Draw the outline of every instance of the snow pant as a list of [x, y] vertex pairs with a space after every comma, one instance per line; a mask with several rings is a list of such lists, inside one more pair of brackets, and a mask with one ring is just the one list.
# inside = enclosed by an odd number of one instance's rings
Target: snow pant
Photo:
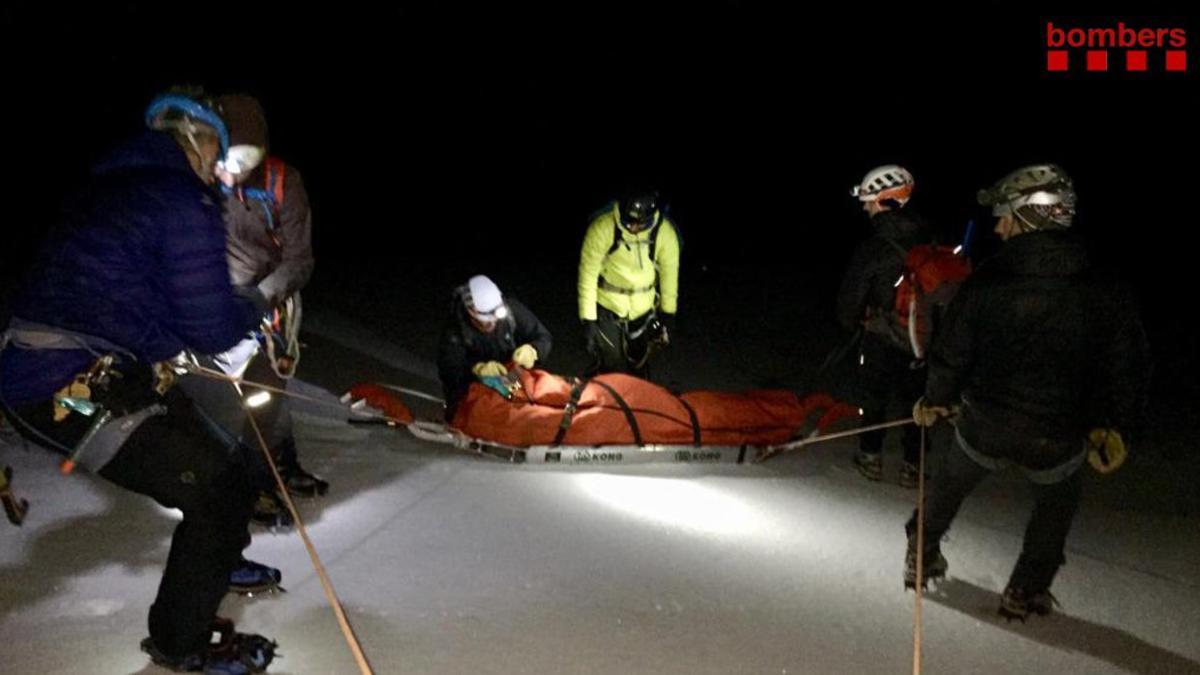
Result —
[[[151, 497], [164, 507], [179, 509], [184, 517], [174, 530], [171, 547], [155, 601], [149, 610], [149, 633], [156, 647], [169, 658], [181, 658], [205, 649], [210, 639], [210, 625], [228, 588], [230, 574], [249, 541], [248, 528], [255, 492], [244, 455], [215, 439], [189, 398], [177, 386], [161, 397], [152, 392], [149, 368], [131, 369], [118, 367], [125, 377], [113, 380], [107, 389], [92, 390], [92, 398], [112, 410], [156, 402], [165, 405], [166, 414], [149, 417], [128, 439], [114, 457], [99, 470], [100, 476], [126, 489]], [[89, 428], [93, 419], [72, 411], [62, 422], [54, 422], [52, 401], [18, 407], [14, 426], [31, 441], [48, 446], [47, 439], [73, 449]]]
[[[1011, 575], [1008, 585], [1034, 593], [1048, 590], [1058, 570], [1065, 561], [1064, 552], [1066, 539], [1079, 503], [1082, 484], [1082, 473], [1077, 465], [1072, 468], [1068, 463], [1063, 472], [1056, 468], [1044, 471], [1023, 470], [1031, 480], [1035, 504], [1024, 534], [1023, 548]], [[961, 436], [956, 435], [955, 443], [949, 450], [930, 483], [925, 512], [925, 559], [929, 560], [938, 550], [941, 539], [948, 530], [963, 501], [985, 477], [998, 467], [985, 465], [973, 459]], [[906, 526], [910, 542], [914, 541], [917, 516], [915, 509]]]
[[[914, 357], [899, 349], [878, 335], [868, 333], [862, 340], [858, 373], [859, 385], [859, 404], [863, 411], [862, 426], [868, 426], [886, 422], [889, 404], [898, 403], [903, 409], [903, 414], [909, 414], [914, 404], [924, 391], [926, 372], [925, 366], [913, 367]], [[905, 425], [902, 430], [902, 444], [904, 461], [915, 465], [919, 462], [920, 444], [920, 429], [914, 425]], [[882, 452], [886, 430], [863, 433], [859, 436], [860, 452], [877, 455]]]
[[648, 325], [655, 320], [656, 314], [652, 311], [634, 319], [624, 320], [603, 306], [597, 306], [597, 324], [600, 331], [598, 342], [598, 352], [593, 355], [594, 361], [584, 375], [590, 376], [608, 373], [625, 373], [647, 380], [651, 379], [650, 372], [651, 345], [660, 334]]
[[[180, 386], [195, 403], [202, 417], [210, 423], [213, 432], [231, 445], [240, 444], [247, 449], [260, 490], [274, 490], [274, 481], [260, 449], [259, 442], [242, 404], [242, 399], [264, 390], [243, 384], [240, 394], [228, 381], [199, 376], [189, 376], [180, 380]], [[270, 391], [270, 401], [250, 410], [284, 479], [299, 467], [287, 396]], [[229, 374], [238, 372], [245, 366], [242, 376], [245, 380], [285, 390], [288, 382], [276, 374], [267, 356], [257, 349], [256, 341], [248, 338], [230, 351], [216, 357], [197, 357], [201, 366]]]

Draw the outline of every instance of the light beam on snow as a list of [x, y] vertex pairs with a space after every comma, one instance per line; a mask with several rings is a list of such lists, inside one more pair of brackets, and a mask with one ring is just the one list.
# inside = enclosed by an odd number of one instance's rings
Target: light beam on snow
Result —
[[692, 480], [599, 474], [584, 474], [576, 477], [577, 484], [590, 497], [614, 509], [641, 518], [705, 534], [724, 535], [752, 535], [767, 527], [767, 516], [749, 507], [742, 501], [716, 489], [698, 484]]

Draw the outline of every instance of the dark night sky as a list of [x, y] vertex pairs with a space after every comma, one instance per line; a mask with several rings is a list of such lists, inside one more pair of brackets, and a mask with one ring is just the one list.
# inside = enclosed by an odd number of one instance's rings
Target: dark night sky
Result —
[[90, 159], [139, 123], [141, 109], [156, 90], [181, 81], [257, 94], [267, 107], [274, 150], [302, 169], [314, 204], [319, 271], [313, 286], [338, 284], [350, 269], [463, 270], [505, 259], [571, 270], [587, 215], [629, 180], [651, 181], [666, 194], [686, 237], [685, 266], [752, 271], [764, 284], [787, 284], [803, 279], [827, 298], [864, 224], [846, 190], [876, 163], [899, 162], [918, 176], [916, 206], [954, 238], [969, 217], [987, 217], [972, 205], [975, 190], [1024, 162], [1058, 161], [1074, 176], [1081, 195], [1079, 227], [1140, 294], [1161, 365], [1194, 386], [1197, 341], [1181, 299], [1192, 294], [1194, 213], [1198, 110], [1194, 52], [1189, 74], [1044, 73], [1044, 23], [1196, 27], [1189, 17], [1168, 9], [1145, 15], [1013, 11], [987, 4], [929, 14], [864, 11], [855, 2], [827, 16], [774, 13], [736, 3], [674, 11], [563, 3], [556, 9], [471, 9], [460, 5], [440, 11], [317, 9], [301, 12], [268, 6], [248, 12], [233, 5], [193, 5], [168, 17], [132, 2], [65, 15], [45, 2], [0, 9], [0, 53], [6, 65], [6, 105], [2, 106], [11, 168], [3, 274], [8, 279], [50, 221], [57, 199], [82, 175]]

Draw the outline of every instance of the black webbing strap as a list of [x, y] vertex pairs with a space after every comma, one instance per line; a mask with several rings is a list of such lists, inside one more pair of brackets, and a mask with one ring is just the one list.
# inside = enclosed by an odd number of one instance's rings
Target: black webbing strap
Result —
[[593, 382], [602, 387], [611, 394], [622, 410], [633, 434], [635, 444], [640, 446], [644, 445], [636, 418], [632, 410], [618, 392], [609, 385], [603, 382], [597, 380]]
[[564, 409], [563, 416], [560, 422], [558, 430], [552, 443], [553, 447], [561, 444], [572, 422], [580, 398], [589, 380], [586, 378], [576, 378], [570, 392], [570, 396], [567, 404]]
[[682, 398], [677, 396], [677, 400], [683, 405], [689, 415], [693, 433], [693, 444], [697, 447], [701, 447], [701, 430], [698, 419], [693, 407], [688, 402]]

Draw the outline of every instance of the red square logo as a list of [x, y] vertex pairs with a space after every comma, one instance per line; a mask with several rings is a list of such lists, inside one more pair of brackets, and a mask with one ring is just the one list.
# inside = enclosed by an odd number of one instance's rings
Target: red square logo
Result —
[[1052, 72], [1067, 71], [1069, 66], [1069, 58], [1067, 50], [1047, 50], [1047, 70]]
[[1187, 66], [1186, 51], [1182, 50], [1168, 50], [1166, 53], [1166, 71], [1182, 72], [1187, 70]]
[[1126, 70], [1133, 72], [1143, 72], [1147, 70], [1147, 52], [1143, 50], [1132, 50], [1126, 52]]
[[1086, 54], [1086, 69], [1089, 71], [1108, 71], [1108, 52], [1105, 50], [1089, 50]]

